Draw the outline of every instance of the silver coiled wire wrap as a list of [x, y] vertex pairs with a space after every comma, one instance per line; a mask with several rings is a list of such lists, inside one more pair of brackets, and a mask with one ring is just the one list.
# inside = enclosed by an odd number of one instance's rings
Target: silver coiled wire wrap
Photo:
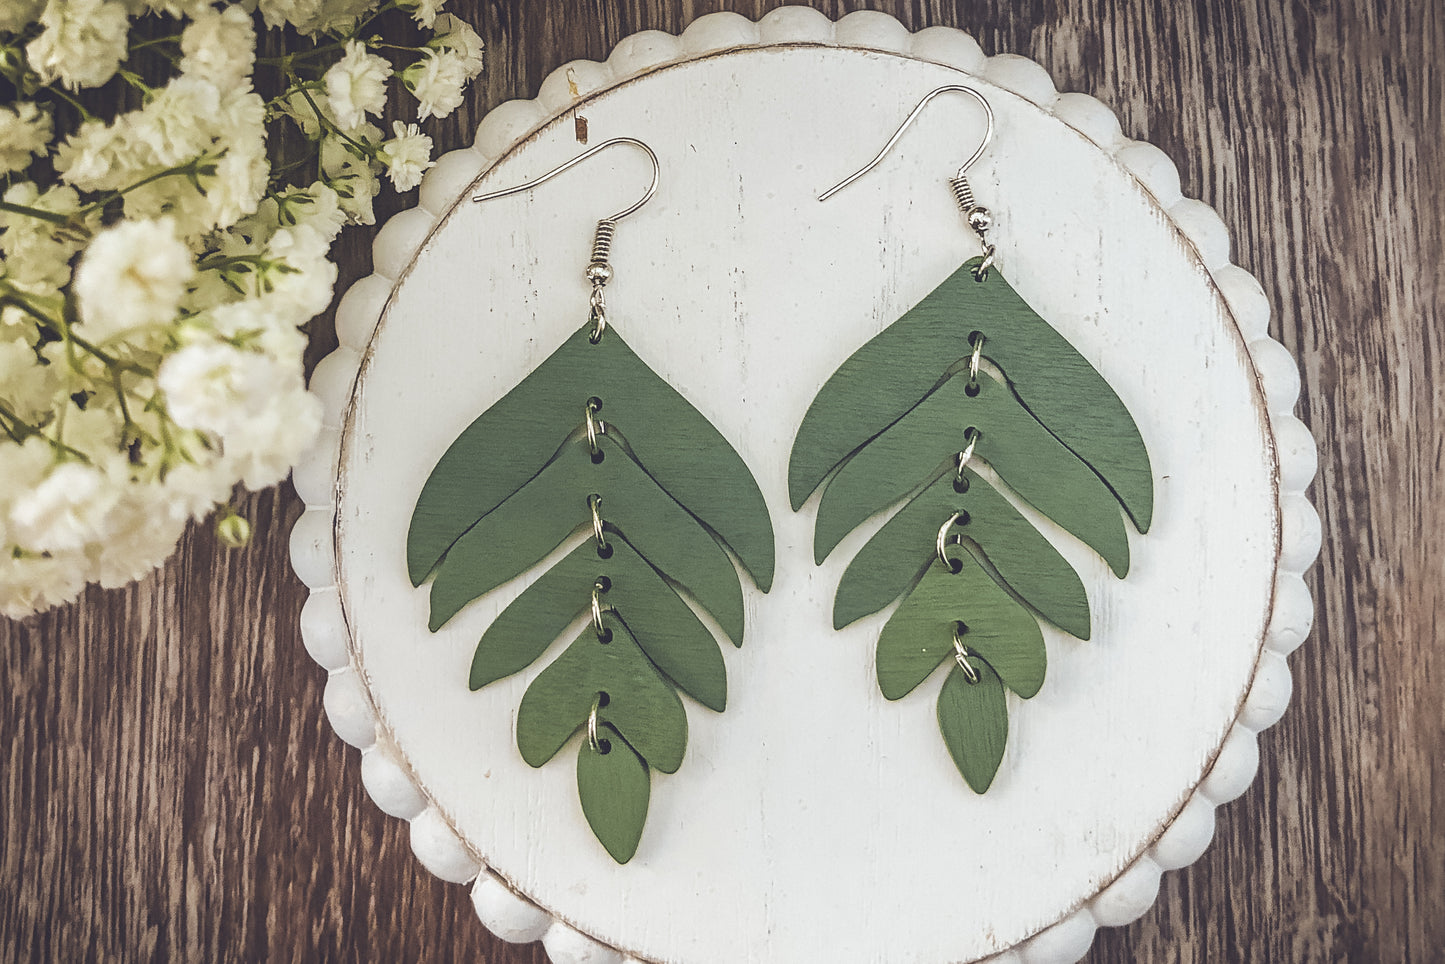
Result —
[[983, 260], [974, 271], [975, 280], [982, 282], [986, 280], [990, 269], [995, 262], [996, 249], [986, 238], [986, 233], [992, 222], [991, 216], [987, 209], [978, 204], [968, 181], [964, 175], [959, 174], [949, 180], [954, 198], [970, 227], [976, 234], [984, 247]]
[[954, 197], [961, 211], [966, 215], [978, 206], [970, 185], [965, 176], [958, 176], [950, 179], [950, 183]]
[[590, 344], [599, 344], [607, 327], [604, 288], [612, 276], [609, 258], [617, 223], [616, 219], [606, 218], [599, 221], [594, 239], [591, 259], [585, 275], [593, 286], [589, 302], [589, 320], [593, 326], [589, 335]]
[[617, 225], [617, 221], [612, 219], [604, 219], [598, 222], [591, 255], [591, 263], [605, 265], [609, 263], [612, 243]]

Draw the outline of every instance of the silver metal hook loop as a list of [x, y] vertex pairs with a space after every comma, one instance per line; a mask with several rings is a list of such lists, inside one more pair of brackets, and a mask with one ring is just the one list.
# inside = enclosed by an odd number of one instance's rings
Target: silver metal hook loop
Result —
[[652, 166], [652, 179], [644, 194], [635, 202], [616, 213], [599, 220], [594, 238], [591, 259], [586, 270], [586, 277], [593, 287], [589, 305], [589, 321], [593, 327], [588, 336], [591, 345], [599, 344], [608, 325], [603, 289], [613, 275], [609, 262], [610, 253], [618, 221], [636, 212], [654, 196], [660, 180], [660, 164], [656, 153], [644, 141], [628, 137], [619, 137], [607, 140], [561, 164], [533, 180], [508, 188], [472, 197], [473, 202], [486, 201], [528, 191], [608, 148], [621, 145], [636, 147], [646, 154]]
[[654, 150], [641, 140], [629, 137], [618, 137], [607, 140], [572, 158], [533, 180], [512, 187], [472, 197], [473, 202], [481, 202], [496, 199], [531, 190], [603, 151], [614, 146], [626, 145], [638, 148], [646, 154], [652, 166], [652, 179], [645, 193], [635, 202], [615, 214], [602, 219], [602, 223], [616, 222], [636, 212], [654, 196], [660, 180], [660, 163]]
[[[979, 332], [972, 337], [972, 350], [969, 362], [967, 388], [975, 394], [979, 386], [978, 377], [982, 352], [986, 336]], [[981, 269], [986, 273], [987, 267]]]
[[[990, 104], [982, 94], [972, 87], [960, 84], [939, 87], [925, 95], [913, 109], [877, 155], [865, 166], [827, 190], [819, 197], [819, 201], [826, 201], [832, 196], [873, 170], [897, 144], [903, 135], [930, 102], [939, 95], [953, 92], [966, 93], [978, 101], [985, 111], [987, 124], [983, 140], [973, 153], [958, 169], [952, 181], [962, 180], [966, 171], [982, 156], [992, 139], [995, 127], [995, 117]], [[977, 208], [971, 202], [969, 208]], [[973, 201], [970, 192], [969, 201]]]

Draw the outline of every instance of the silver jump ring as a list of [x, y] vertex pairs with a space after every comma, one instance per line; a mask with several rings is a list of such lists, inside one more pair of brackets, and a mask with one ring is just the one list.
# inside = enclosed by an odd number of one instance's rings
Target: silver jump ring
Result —
[[980, 680], [980, 676], [977, 670], [968, 659], [973, 653], [963, 642], [959, 630], [955, 627], [953, 634], [954, 657], [969, 684], [977, 684]]
[[995, 264], [996, 249], [992, 244], [986, 245], [983, 259], [973, 273], [976, 281], [982, 282], [987, 280], [990, 268]]
[[598, 734], [599, 728], [598, 713], [599, 715], [601, 697], [599, 693], [592, 706], [587, 721], [587, 737], [589, 746], [593, 752], [600, 753], [602, 748]]
[[606, 591], [600, 579], [594, 585], [591, 592], [591, 605], [592, 619], [594, 630], [599, 639], [606, 637], [608, 631], [603, 622], [602, 616], [604, 612], [613, 612], [612, 606], [602, 607], [600, 596]]
[[605, 299], [601, 285], [593, 287], [590, 303], [589, 319], [593, 326], [593, 328], [588, 337], [590, 343], [594, 345], [599, 344], [606, 330], [607, 325]]
[[595, 418], [598, 408], [595, 402], [589, 400], [584, 407], [586, 430], [587, 438], [590, 454], [594, 456], [599, 455], [598, 436], [606, 432], [605, 422]]
[[938, 531], [936, 542], [936, 549], [937, 557], [950, 571], [954, 571], [954, 562], [947, 554], [947, 548], [950, 543], [947, 538], [947, 533], [962, 517], [962, 513], [954, 512]]
[[588, 500], [591, 514], [594, 537], [596, 541], [598, 550], [605, 551], [608, 547], [604, 532], [603, 521], [600, 515], [600, 507], [602, 500], [598, 494], [590, 494]]
[[962, 485], [964, 481], [964, 472], [966, 467], [970, 462], [981, 434], [974, 428], [965, 433], [968, 440], [965, 448], [957, 454], [956, 484]]
[[979, 331], [972, 340], [973, 344], [972, 352], [970, 356], [968, 374], [968, 386], [975, 389], [978, 385], [978, 376], [985, 336]]

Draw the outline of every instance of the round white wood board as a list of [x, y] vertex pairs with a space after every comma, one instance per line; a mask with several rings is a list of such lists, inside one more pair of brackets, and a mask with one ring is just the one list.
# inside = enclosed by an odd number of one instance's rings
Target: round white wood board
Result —
[[[1210, 771], [1249, 694], [1271, 619], [1283, 528], [1275, 438], [1252, 354], [1198, 244], [1121, 160], [1048, 110], [983, 78], [902, 54], [835, 46], [786, 45], [728, 50], [666, 66], [586, 98], [505, 149], [440, 221], [376, 306], [386, 303], [345, 411], [335, 489], [334, 566], [349, 633], [327, 701], [334, 723], [354, 704], [426, 799], [367, 783], [383, 806], [422, 827], [418, 853], [445, 876], [501, 881], [545, 911], [530, 940], [546, 932], [548, 916], [641, 960], [687, 962], [939, 962], [973, 960], [1007, 949], [1074, 915], [1153, 846]], [[710, 419], [748, 462], [767, 500], [777, 535], [777, 583], [765, 596], [748, 585], [745, 646], [725, 646], [730, 704], [721, 716], [688, 701], [688, 756], [677, 775], [653, 774], [651, 808], [637, 857], [618, 867], [594, 839], [579, 809], [570, 752], [535, 770], [521, 761], [512, 734], [525, 686], [563, 648], [561, 641], [528, 670], [473, 694], [466, 683], [476, 639], [532, 575], [475, 602], [435, 635], [427, 631], [428, 589], [409, 585], [403, 547], [420, 486], [456, 435], [553, 351], [586, 317], [585, 265], [594, 221], [632, 201], [647, 182], [646, 160], [625, 148], [608, 151], [531, 194], [474, 205], [464, 197], [530, 179], [579, 152], [578, 113], [593, 144], [617, 135], [644, 139], [662, 159], [658, 196], [618, 228], [609, 318], [638, 354]], [[943, 673], [897, 704], [881, 698], [872, 652], [886, 613], [833, 632], [831, 602], [843, 568], [878, 523], [856, 532], [819, 567], [810, 558], [815, 499], [795, 514], [785, 492], [790, 444], [811, 398], [839, 363], [979, 250], [952, 203], [945, 180], [982, 137], [981, 110], [967, 97], [940, 97], [879, 169], [825, 204], [816, 194], [869, 159], [925, 92], [961, 80], [977, 86], [997, 112], [997, 136], [969, 177], [994, 216], [999, 265], [1011, 284], [1097, 367], [1135, 415], [1155, 468], [1156, 516], [1147, 537], [1131, 531], [1132, 569], [1126, 581], [1045, 519], [1038, 523], [1085, 579], [1096, 629], [1087, 643], [1045, 626], [1050, 668], [1043, 690], [1027, 703], [1010, 696], [1009, 748], [992, 790], [978, 797], [963, 784], [937, 732], [933, 704]], [[619, 960], [608, 948], [568, 952], [561, 937], [547, 946], [559, 960]], [[427, 851], [431, 832], [465, 847]], [[1110, 913], [1094, 907], [1082, 942]]]

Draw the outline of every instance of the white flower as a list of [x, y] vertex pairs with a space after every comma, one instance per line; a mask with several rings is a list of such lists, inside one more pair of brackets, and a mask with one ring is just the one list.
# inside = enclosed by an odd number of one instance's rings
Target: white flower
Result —
[[318, 139], [322, 133], [322, 126], [317, 113], [334, 122], [334, 114], [331, 110], [328, 98], [323, 90], [295, 87], [285, 94], [274, 105], [276, 109], [293, 119], [308, 140]]
[[148, 152], [147, 160], [157, 167], [173, 167], [193, 159], [212, 147], [215, 136], [213, 125], [221, 110], [221, 91], [214, 82], [199, 76], [181, 75], [159, 90], [144, 108], [125, 117], [128, 124], [126, 139], [141, 146]]
[[278, 196], [284, 205], [284, 213], [279, 212], [278, 224], [283, 227], [287, 226], [306, 225], [330, 242], [335, 239], [346, 219], [345, 213], [341, 210], [337, 193], [323, 182], [316, 182], [303, 191], [293, 190]]
[[9, 513], [10, 537], [23, 548], [35, 552], [69, 551], [83, 548], [87, 543], [103, 539], [106, 535], [107, 516], [119, 500], [120, 492], [117, 482], [99, 469], [83, 463], [71, 461], [57, 464], [46, 478], [17, 498]]
[[94, 237], [77, 269], [74, 287], [78, 300], [83, 330], [92, 341], [102, 342], [135, 328], [172, 322], [194, 271], [190, 250], [178, 237], [169, 218], [156, 221], [123, 221]]
[[283, 264], [290, 270], [268, 273], [263, 280], [258, 278], [252, 283], [257, 287], [253, 294], [265, 298], [265, 310], [271, 314], [274, 323], [300, 326], [327, 308], [331, 300], [338, 267], [329, 258], [330, 240], [309, 226], [300, 226], [278, 229], [267, 242], [264, 254], [266, 260]]
[[183, 31], [181, 41], [183, 57], [180, 64], [182, 72], [210, 81], [222, 90], [249, 88], [254, 63], [256, 39], [251, 16], [240, 6], [230, 5], [219, 11], [207, 5], [198, 12], [195, 19]]
[[20, 33], [25, 27], [34, 22], [40, 13], [44, 0], [0, 0], [0, 32]]
[[478, 34], [467, 22], [452, 14], [441, 14], [435, 21], [436, 36], [427, 45], [441, 49], [450, 49], [463, 59], [468, 80], [475, 78], [483, 69], [483, 44]]
[[14, 546], [0, 547], [0, 612], [12, 619], [22, 619], [36, 611], [62, 604], [76, 597], [86, 584], [88, 574], [85, 557], [79, 553], [38, 554], [23, 552], [17, 555]]
[[[0, 272], [9, 283], [35, 294], [54, 294], [70, 280], [70, 260], [83, 244], [83, 232], [58, 231], [55, 224], [24, 213], [0, 211], [0, 255]], [[79, 210], [79, 197], [75, 189], [65, 186], [55, 186], [42, 193], [30, 181], [11, 185], [3, 194], [3, 200], [9, 203], [54, 213], [72, 215]], [[92, 215], [85, 221], [92, 224], [95, 219]]]
[[325, 72], [324, 77], [327, 95], [338, 125], [347, 131], [364, 123], [366, 114], [380, 114], [385, 107], [387, 92], [386, 86], [391, 74], [390, 64], [383, 58], [368, 53], [365, 45], [353, 39], [346, 43], [344, 57]]
[[360, 16], [377, 6], [378, 0], [260, 0], [256, 7], [262, 14], [267, 26], [275, 28], [287, 23], [294, 25], [301, 34], [312, 35], [327, 31], [348, 28], [354, 25]]
[[49, 411], [60, 385], [53, 366], [39, 364], [33, 346], [23, 338], [18, 337], [0, 342], [0, 399], [12, 413], [25, 420], [37, 420], [40, 413]]
[[127, 52], [128, 17], [125, 5], [109, 0], [49, 0], [39, 19], [45, 30], [25, 47], [28, 60], [43, 82], [48, 84], [58, 79], [71, 89], [100, 86], [112, 78]]
[[28, 167], [32, 155], [46, 153], [53, 133], [51, 114], [41, 111], [35, 103], [27, 101], [0, 108], [0, 173], [21, 171]]
[[92, 569], [90, 577], [104, 587], [113, 588], [143, 578], [160, 565], [173, 553], [189, 519], [188, 515], [177, 510], [174, 504], [174, 489], [168, 484], [136, 485], [130, 486], [123, 499], [111, 512], [111, 532], [105, 541], [91, 544], [87, 552]]
[[303, 355], [307, 342], [306, 336], [291, 319], [280, 317], [269, 309], [267, 298], [248, 298], [218, 306], [210, 310], [204, 318], [218, 337], [258, 350], [277, 358], [298, 358]]
[[436, 163], [430, 159], [432, 140], [429, 136], [420, 133], [417, 125], [394, 121], [393, 126], [394, 138], [382, 144], [379, 154], [397, 191], [402, 192], [408, 191], [419, 185], [426, 170]]
[[419, 25], [426, 28], [432, 28], [441, 8], [447, 0], [416, 0], [412, 6], [412, 16]]
[[419, 100], [418, 118], [423, 121], [429, 117], [444, 118], [463, 103], [462, 91], [469, 78], [466, 61], [458, 54], [450, 50], [434, 51], [428, 50], [423, 58], [406, 69], [402, 75], [403, 83]]
[[126, 142], [127, 126], [132, 115], [120, 115], [112, 125], [93, 119], [84, 121], [78, 130], [57, 146], [54, 159], [55, 168], [65, 182], [83, 190], [92, 192], [116, 189], [128, 180], [132, 171], [138, 170], [139, 162], [131, 145]]
[[201, 341], [188, 346], [166, 358], [157, 381], [177, 424], [216, 436], [226, 463], [250, 488], [259, 488], [279, 482], [312, 439], [320, 425], [320, 400], [305, 391], [298, 358], [289, 366], [272, 357], [222, 343]]
[[219, 159], [215, 175], [204, 181], [205, 229], [230, 227], [241, 218], [254, 212], [266, 191], [270, 168], [267, 157], [264, 125], [265, 107], [260, 96], [252, 92], [233, 91], [223, 99], [215, 133], [217, 148], [224, 146], [224, 152]]
[[[322, 139], [319, 150], [320, 167], [325, 182], [337, 193], [341, 209], [351, 223], [373, 224], [375, 220], [372, 201], [380, 189], [378, 176], [381, 166], [368, 157], [358, 157], [356, 150], [345, 138], [332, 134]], [[351, 139], [366, 145], [373, 145], [380, 139], [382, 131], [369, 123], [349, 133]]]

